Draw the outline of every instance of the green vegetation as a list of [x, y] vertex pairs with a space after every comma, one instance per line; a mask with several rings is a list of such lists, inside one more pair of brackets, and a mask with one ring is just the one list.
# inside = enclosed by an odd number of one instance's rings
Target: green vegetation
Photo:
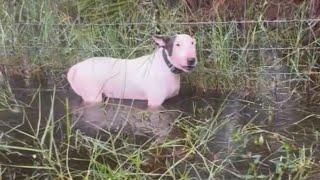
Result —
[[[194, 34], [198, 41], [198, 54], [200, 61], [199, 70], [190, 77], [202, 77], [195, 85], [227, 91], [248, 86], [248, 79], [247, 74], [260, 74], [261, 68], [272, 65], [290, 65], [290, 72], [298, 75], [304, 80], [308, 78], [300, 74], [310, 73], [315, 66], [318, 55], [313, 48], [317, 47], [318, 41], [303, 44], [304, 39], [308, 33], [312, 33], [307, 21], [291, 21], [279, 23], [264, 23], [260, 14], [253, 14], [249, 8], [247, 14], [247, 19], [253, 19], [254, 23], [218, 23], [224, 20], [223, 15], [215, 18], [217, 23], [200, 23], [204, 19], [209, 22], [208, 18], [201, 16], [200, 12], [191, 12], [184, 3], [177, 3], [172, 7], [165, 1], [156, 2], [131, 0], [127, 1], [96, 1], [82, 0], [78, 2], [61, 0], [56, 2], [35, 0], [31, 1], [20, 0], [22, 1], [3, 1], [1, 8], [1, 26], [0, 30], [1, 40], [1, 55], [8, 61], [21, 61], [21, 56], [26, 56], [27, 62], [32, 65], [38, 65], [47, 67], [67, 69], [70, 65], [87, 57], [96, 56], [109, 56], [125, 58], [133, 58], [153, 51], [154, 46], [151, 40], [151, 36], [158, 33], [169, 35], [180, 33]], [[295, 13], [294, 19], [308, 19], [303, 5]], [[286, 48], [278, 50], [273, 48]]]
[[[265, 22], [261, 14], [256, 14], [253, 8], [248, 8], [244, 17], [252, 22], [238, 23], [231, 21], [212, 9], [205, 11], [191, 10], [183, 0], [174, 3], [168, 1], [108, 0], [55, 0], [0, 0], [0, 50], [1, 64], [21, 65], [22, 73], [18, 73], [17, 69], [2, 71], [8, 78], [23, 74], [25, 84], [32, 84], [32, 79], [40, 80], [39, 69], [44, 70], [47, 77], [57, 90], [49, 94], [40, 87], [29, 93], [21, 100], [15, 94], [15, 85], [9, 85], [10, 79], [4, 80], [1, 73], [0, 112], [0, 175], [7, 178], [107, 179], [196, 179], [205, 178], [232, 179], [300, 179], [315, 178], [319, 176], [319, 146], [320, 118], [318, 105], [320, 100], [319, 79], [319, 39], [309, 41], [305, 40], [311, 32], [309, 23], [303, 20], [308, 19], [307, 5], [302, 3], [292, 17], [298, 21]], [[58, 91], [65, 87], [61, 83], [66, 69], [72, 64], [89, 56], [109, 56], [125, 58], [133, 58], [153, 51], [154, 47], [150, 37], [155, 34], [172, 35], [176, 33], [194, 34], [197, 41], [199, 64], [195, 72], [183, 76], [183, 86], [207, 92], [203, 98], [188, 98], [186, 112], [174, 122], [174, 131], [179, 131], [181, 135], [173, 135], [162, 141], [147, 140], [140, 144], [132, 137], [120, 132], [112, 134], [105, 130], [103, 134], [109, 135], [92, 137], [77, 129], [72, 119], [69, 99], [59, 95]], [[310, 105], [306, 107], [295, 102], [285, 102], [282, 106], [276, 103], [288, 97], [298, 97], [300, 103]], [[222, 95], [215, 99], [213, 91]], [[211, 23], [213, 15], [216, 22]], [[64, 114], [57, 116], [56, 111]]]

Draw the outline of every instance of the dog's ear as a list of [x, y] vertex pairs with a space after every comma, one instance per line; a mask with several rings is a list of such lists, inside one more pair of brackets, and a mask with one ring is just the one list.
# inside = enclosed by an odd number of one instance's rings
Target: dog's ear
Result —
[[170, 37], [164, 36], [159, 36], [155, 35], [157, 36], [152, 36], [152, 38], [155, 43], [158, 47], [165, 47], [168, 42], [170, 41]]

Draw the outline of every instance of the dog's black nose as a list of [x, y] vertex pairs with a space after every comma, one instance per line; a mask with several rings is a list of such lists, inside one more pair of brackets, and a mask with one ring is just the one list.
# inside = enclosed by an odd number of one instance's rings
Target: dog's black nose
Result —
[[192, 66], [196, 64], [195, 63], [196, 59], [194, 58], [187, 58], [187, 64], [188, 66]]

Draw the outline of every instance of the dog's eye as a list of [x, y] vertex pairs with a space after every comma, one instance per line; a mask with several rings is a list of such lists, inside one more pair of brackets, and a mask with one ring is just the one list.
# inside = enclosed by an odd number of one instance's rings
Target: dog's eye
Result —
[[192, 45], [194, 45], [194, 42], [191, 42]]
[[181, 44], [177, 44], [175, 45], [179, 47], [180, 45]]

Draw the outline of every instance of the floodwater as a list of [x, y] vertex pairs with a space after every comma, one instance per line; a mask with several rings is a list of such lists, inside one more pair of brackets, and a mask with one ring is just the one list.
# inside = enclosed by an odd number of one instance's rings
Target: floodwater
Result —
[[[25, 134], [35, 134], [39, 126], [42, 132], [48, 121], [53, 120], [59, 124], [54, 135], [58, 141], [64, 137], [66, 115], [70, 116], [72, 128], [89, 136], [102, 138], [111, 134], [121, 133], [133, 138], [136, 143], [142, 143], [151, 138], [161, 143], [167, 138], [172, 139], [185, 136], [184, 131], [175, 125], [181, 120], [196, 124], [200, 120], [214, 119], [218, 128], [213, 132], [214, 136], [207, 144], [213, 158], [221, 158], [238, 146], [234, 139], [235, 132], [250, 123], [254, 124], [271, 132], [278, 132], [295, 138], [296, 143], [314, 143], [315, 138], [307, 135], [301, 137], [301, 133], [308, 134], [307, 129], [320, 129], [319, 114], [319, 107], [310, 105], [304, 101], [308, 98], [304, 98], [295, 95], [281, 86], [288, 86], [287, 84], [281, 85], [265, 86], [270, 88], [264, 88], [253, 95], [244, 91], [232, 92], [227, 95], [223, 96], [215, 92], [208, 92], [197, 96], [192, 88], [182, 89], [178, 96], [166, 101], [164, 105], [165, 110], [160, 112], [149, 112], [146, 108], [146, 102], [142, 101], [106, 99], [106, 103], [88, 106], [83, 104], [80, 98], [72, 92], [63, 79], [57, 83], [39, 78], [30, 79], [17, 75], [11, 75], [7, 77], [14, 97], [5, 97], [12, 105], [8, 106], [4, 105], [4, 110], [0, 111], [0, 117], [1, 143], [19, 146], [24, 146], [33, 140]], [[31, 155], [23, 155], [11, 154], [5, 157], [0, 157], [1, 164], [28, 164], [32, 158]], [[248, 147], [249, 151], [256, 152], [258, 147]], [[21, 174], [31, 172], [20, 168]], [[276, 79], [272, 76], [268, 76], [265, 80]], [[77, 164], [75, 168], [83, 166], [88, 164]], [[155, 165], [151, 163], [148, 167], [152, 169]], [[206, 172], [202, 172], [202, 177], [206, 178]], [[53, 84], [59, 84], [54, 91]], [[240, 163], [236, 168], [244, 168]], [[265, 153], [265, 150], [258, 149]]]

